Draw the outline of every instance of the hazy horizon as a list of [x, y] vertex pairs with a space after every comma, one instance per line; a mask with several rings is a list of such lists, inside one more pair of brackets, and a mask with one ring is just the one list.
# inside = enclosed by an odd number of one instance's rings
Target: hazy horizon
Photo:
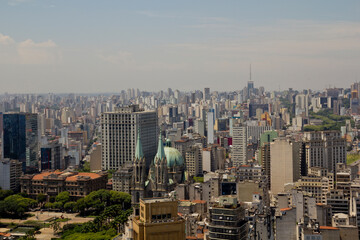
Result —
[[169, 88], [189, 91], [209, 87], [213, 91], [231, 91], [243, 89], [249, 79], [249, 65], [252, 64], [252, 78], [256, 87], [264, 86], [267, 91], [292, 88], [296, 90], [335, 87], [348, 88], [354, 81], [360, 81], [360, 1], [303, 1], [299, 2], [281, 1], [140, 1], [99, 1], [5, 0], [0, 2], [0, 80], [2, 84], [1, 92], [18, 93], [114, 93], [133, 88], [151, 92]]

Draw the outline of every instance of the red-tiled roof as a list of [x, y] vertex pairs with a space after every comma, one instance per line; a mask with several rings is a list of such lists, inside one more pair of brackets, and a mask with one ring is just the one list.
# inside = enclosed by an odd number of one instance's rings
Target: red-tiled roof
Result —
[[66, 181], [77, 181], [79, 175], [80, 177], [82, 176], [86, 176], [91, 178], [92, 179], [96, 179], [101, 177], [102, 176], [96, 173], [89, 173], [85, 172], [81, 172], [76, 175], [70, 176], [66, 178]]
[[59, 175], [63, 173], [64, 172], [58, 171], [60, 170], [56, 170], [52, 172], [43, 172], [39, 174], [36, 174], [33, 178], [33, 180], [43, 180], [43, 178], [52, 174], [56, 174]]
[[320, 230], [338, 230], [339, 228], [327, 226], [320, 226]]
[[280, 211], [287, 211], [291, 210], [291, 208], [281, 208]]
[[204, 234], [200, 233], [197, 234], [197, 239], [204, 239]]

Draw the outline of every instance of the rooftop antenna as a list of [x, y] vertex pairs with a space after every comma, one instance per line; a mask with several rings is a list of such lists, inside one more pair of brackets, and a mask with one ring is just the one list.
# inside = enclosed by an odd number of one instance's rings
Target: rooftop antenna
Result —
[[251, 62], [250, 64], [250, 82], [251, 80]]

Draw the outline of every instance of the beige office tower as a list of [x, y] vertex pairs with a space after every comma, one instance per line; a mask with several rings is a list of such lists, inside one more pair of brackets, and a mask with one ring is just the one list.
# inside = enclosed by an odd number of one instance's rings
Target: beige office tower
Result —
[[298, 143], [286, 138], [279, 138], [275, 139], [275, 141], [270, 143], [270, 173], [271, 191], [274, 195], [284, 191], [284, 184], [292, 184], [300, 178], [301, 156], [299, 153], [301, 150]]
[[246, 164], [247, 142], [247, 127], [244, 125], [235, 125], [233, 128], [232, 148], [231, 153], [231, 158], [234, 166], [237, 167], [241, 165]]
[[304, 137], [306, 156], [306, 163], [308, 168], [315, 167], [319, 167], [326, 168], [330, 172], [336, 172], [336, 165], [339, 163], [346, 163], [346, 140], [342, 138], [340, 131], [322, 131], [320, 132], [305, 132]]
[[202, 165], [203, 167], [202, 156], [202, 145], [203, 144], [199, 143], [194, 145], [193, 146], [186, 150], [185, 156], [186, 162], [186, 168], [189, 175], [190, 176], [197, 176], [203, 174], [203, 170]]
[[148, 167], [150, 165], [150, 161], [154, 158], [157, 149], [158, 121], [157, 116], [155, 111], [142, 111], [137, 104], [129, 106], [116, 107], [114, 112], [110, 112], [102, 113], [101, 118], [102, 140], [102, 170], [117, 170], [124, 164], [128, 162], [132, 162], [135, 157], [135, 147], [138, 132], [140, 134], [142, 143], [143, 150], [147, 165]]
[[185, 240], [185, 220], [178, 216], [178, 202], [174, 200], [166, 198], [155, 198], [151, 199], [140, 199], [140, 216], [134, 216], [132, 220], [133, 234], [133, 240]]

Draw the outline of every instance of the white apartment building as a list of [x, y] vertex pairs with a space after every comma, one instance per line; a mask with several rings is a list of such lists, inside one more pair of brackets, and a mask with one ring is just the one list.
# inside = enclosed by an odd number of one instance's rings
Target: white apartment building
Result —
[[114, 112], [106, 112], [101, 115], [102, 143], [102, 169], [107, 170], [111, 169], [116, 170], [120, 168], [124, 163], [133, 161], [135, 154], [135, 149], [137, 134], [141, 135], [142, 146], [147, 165], [149, 166], [155, 155], [157, 150], [158, 122], [156, 111], [144, 111], [140, 109], [138, 105], [132, 105], [130, 106], [117, 107]]

